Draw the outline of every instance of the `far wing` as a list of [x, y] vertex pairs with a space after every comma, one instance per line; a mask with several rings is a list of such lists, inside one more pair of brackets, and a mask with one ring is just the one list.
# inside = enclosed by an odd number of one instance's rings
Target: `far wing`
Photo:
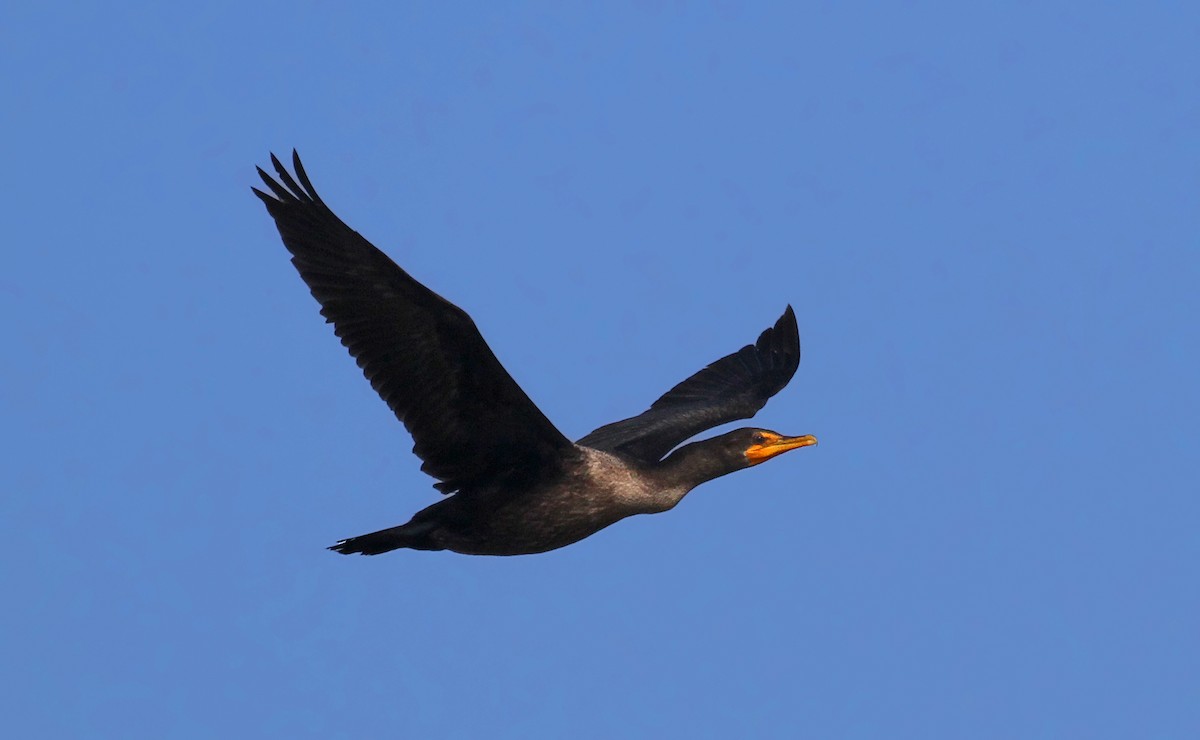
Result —
[[789, 306], [774, 326], [763, 331], [756, 342], [712, 363], [671, 389], [641, 415], [606, 425], [578, 440], [578, 444], [607, 451], [620, 452], [648, 462], [657, 461], [677, 445], [703, 431], [734, 420], [750, 418], [790, 381], [798, 367], [800, 356], [798, 331], [793, 308]]

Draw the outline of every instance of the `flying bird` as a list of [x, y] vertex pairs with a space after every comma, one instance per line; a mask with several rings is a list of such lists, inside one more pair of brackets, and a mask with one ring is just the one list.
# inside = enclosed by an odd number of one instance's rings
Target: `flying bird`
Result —
[[445, 498], [418, 512], [405, 524], [336, 542], [331, 551], [374, 555], [397, 549], [445, 550], [478, 555], [537, 554], [575, 543], [628, 516], [669, 511], [697, 485], [818, 442], [812, 435], [787, 436], [761, 428], [744, 428], [679, 446], [697, 434], [733, 420], [750, 418], [790, 381], [800, 362], [797, 322], [791, 307], [753, 343], [712, 363], [668, 391], [640, 415], [605, 425], [573, 443], [542, 413], [499, 362], [467, 313], [421, 284], [334, 214], [318, 195], [294, 150], [292, 175], [273, 154], [270, 158], [279, 180], [256, 168], [269, 193], [252, 187], [273, 218], [297, 271], [321, 306], [321, 312], [377, 392], [411, 434], [422, 470], [438, 480], [434, 486]]

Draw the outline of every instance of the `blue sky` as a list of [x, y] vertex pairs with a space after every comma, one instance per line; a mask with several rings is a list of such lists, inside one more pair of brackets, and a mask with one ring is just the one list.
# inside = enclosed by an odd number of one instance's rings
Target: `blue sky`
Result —
[[[0, 297], [6, 339], [0, 409], [8, 439], [0, 479], [6, 608], [0, 618], [0, 715], [12, 737], [809, 737], [876, 738], [1196, 737], [1200, 732], [1200, 499], [1197, 495], [1200, 127], [1200, 13], [1191, 4], [733, 3], [337, 4], [17, 4], [3, 10], [5, 255]], [[790, 302], [797, 309], [805, 354], [799, 374], [756, 420], [785, 434], [817, 433], [822, 444], [703, 486], [669, 514], [631, 519], [563, 551], [509, 560], [406, 551], [371, 559], [338, 557], [323, 548], [337, 539], [398, 523], [436, 498], [405, 434], [322, 322], [251, 187], [255, 167], [296, 146], [330, 206], [422, 281], [468, 310], [511, 373], [568, 436], [637, 412], [682, 377], [756, 337]]]

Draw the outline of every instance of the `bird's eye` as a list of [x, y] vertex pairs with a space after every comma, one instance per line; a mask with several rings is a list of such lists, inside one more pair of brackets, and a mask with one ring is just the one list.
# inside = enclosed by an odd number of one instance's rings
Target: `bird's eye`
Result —
[[752, 437], [753, 443], [758, 444], [763, 444], [766, 440], [764, 435], [760, 433], [754, 433]]

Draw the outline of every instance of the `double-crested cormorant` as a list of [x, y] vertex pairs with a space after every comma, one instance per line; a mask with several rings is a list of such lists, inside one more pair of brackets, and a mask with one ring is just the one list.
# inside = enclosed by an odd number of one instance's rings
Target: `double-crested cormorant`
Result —
[[789, 437], [764, 429], [743, 428], [674, 449], [696, 434], [732, 420], [750, 418], [791, 379], [799, 364], [800, 350], [796, 320], [791, 307], [753, 343], [713, 363], [672, 388], [641, 415], [601, 427], [573, 444], [555, 428], [504, 369], [465, 312], [425, 287], [338, 218], [319, 198], [294, 151], [295, 179], [272, 154], [279, 182], [257, 168], [271, 195], [254, 188], [273, 217], [294, 264], [337, 334], [374, 388], [411, 433], [423, 471], [440, 480], [434, 486], [448, 497], [418, 512], [407, 524], [340, 541], [331, 550], [372, 555], [400, 548], [494, 555], [535, 554], [572, 544], [630, 515], [669, 511], [696, 485], [817, 442], [812, 435]]

